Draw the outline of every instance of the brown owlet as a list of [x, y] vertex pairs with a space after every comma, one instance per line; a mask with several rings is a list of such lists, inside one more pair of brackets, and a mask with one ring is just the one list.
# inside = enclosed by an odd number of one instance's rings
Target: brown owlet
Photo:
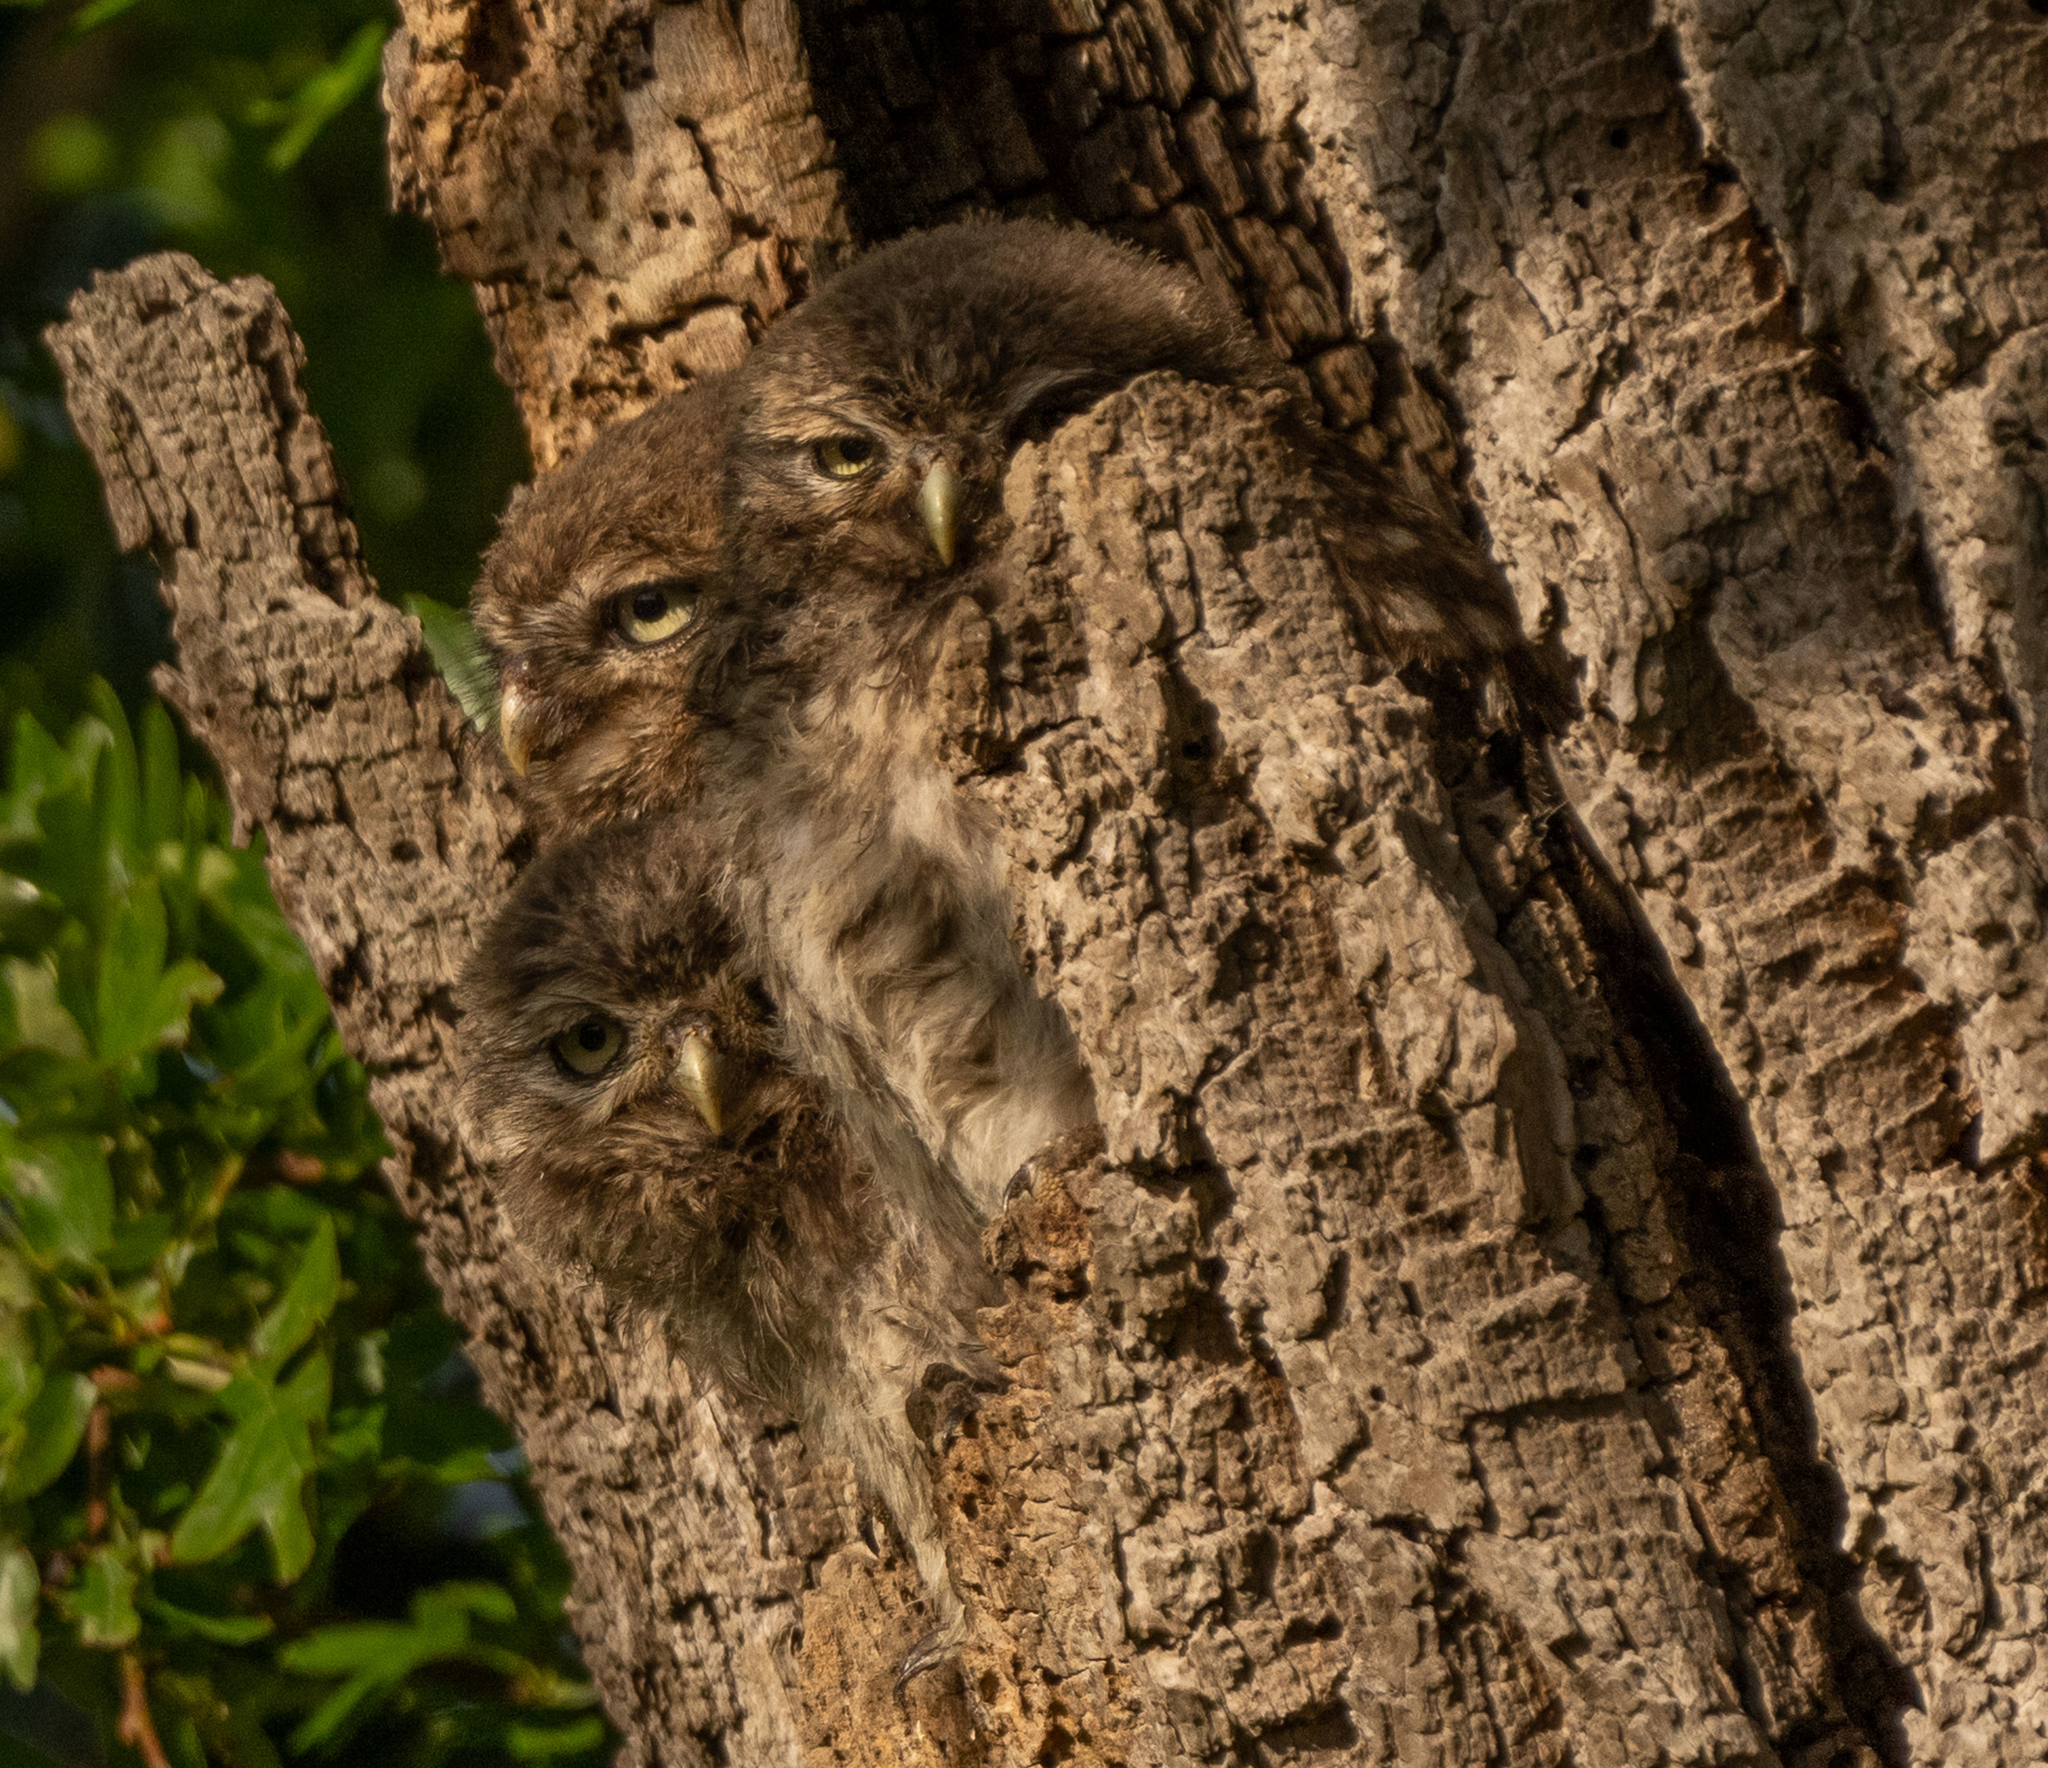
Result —
[[714, 897], [721, 855], [683, 818], [610, 825], [533, 863], [474, 954], [462, 982], [460, 1117], [477, 1150], [493, 1163], [500, 1199], [519, 1241], [546, 1260], [599, 1277], [609, 1298], [657, 1319], [697, 1379], [767, 1402], [798, 1418], [827, 1452], [844, 1455], [893, 1518], [940, 1614], [933, 1650], [957, 1640], [961, 1612], [948, 1575], [926, 1464], [905, 1405], [958, 1372], [983, 1381], [993, 1376], [976, 1338], [974, 1311], [997, 1300], [971, 1220], [909, 1212], [872, 1181], [867, 1162], [819, 1090], [784, 1061], [775, 1015]]
[[990, 564], [1006, 529], [999, 488], [1015, 447], [1150, 370], [1281, 393], [1282, 423], [1325, 502], [1324, 532], [1368, 646], [1398, 665], [1417, 659], [1482, 672], [1520, 643], [1511, 598], [1474, 549], [1310, 416], [1287, 372], [1240, 321], [1215, 307], [1190, 275], [1088, 232], [1031, 222], [971, 222], [908, 237], [863, 259], [774, 326], [735, 378], [726, 464], [725, 569], [705, 609], [705, 648], [734, 658], [719, 677], [721, 738], [705, 750], [706, 806], [735, 858], [736, 913], [754, 941], [804, 1064], [849, 1098], [863, 1089], [903, 1111], [978, 1208], [995, 1210], [1012, 1173], [1049, 1141], [1093, 1122], [1092, 1097], [1062, 1016], [1039, 997], [1017, 961], [996, 838], [940, 768], [921, 694], [936, 634], [954, 597], [993, 598]]
[[613, 817], [658, 811], [687, 795], [692, 769], [692, 728], [681, 714], [700, 589], [717, 564], [722, 432], [729, 384], [723, 377], [701, 381], [596, 438], [585, 452], [520, 493], [506, 513], [472, 596], [472, 619], [500, 668], [501, 732], [508, 760], [524, 781], [521, 794], [529, 825], [542, 845]]

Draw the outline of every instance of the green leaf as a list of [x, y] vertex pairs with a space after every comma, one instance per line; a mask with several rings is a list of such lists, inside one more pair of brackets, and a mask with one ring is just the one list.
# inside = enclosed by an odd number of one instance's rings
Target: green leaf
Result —
[[182, 1046], [188, 1037], [191, 1007], [216, 1000], [223, 986], [219, 977], [194, 959], [182, 959], [166, 967], [167, 929], [162, 896], [153, 878], [134, 885], [113, 908], [102, 944], [96, 1006], [98, 1053], [103, 1062], [116, 1065], [148, 1050]]
[[420, 621], [424, 640], [439, 673], [475, 729], [487, 730], [497, 717], [499, 686], [495, 667], [466, 613], [425, 597], [414, 595], [406, 597], [404, 607]]
[[[29, 880], [0, 872], [0, 942], [21, 949], [32, 949], [48, 942], [62, 922], [62, 907]], [[4, 1042], [6, 1034], [0, 1030], [0, 1042]]]
[[107, 857], [109, 878], [124, 881], [133, 875], [144, 850], [142, 846], [141, 789], [139, 761], [125, 712], [116, 694], [105, 680], [94, 676], [87, 684], [87, 705], [108, 734], [93, 775], [92, 796], [93, 820], [98, 850]]
[[0, 1186], [11, 1200], [21, 1233], [31, 1250], [48, 1260], [88, 1263], [112, 1241], [115, 1193], [106, 1155], [100, 1137], [74, 1133], [48, 1133], [29, 1140], [0, 1135]]
[[606, 1728], [603, 1719], [595, 1715], [586, 1715], [563, 1725], [548, 1727], [519, 1723], [508, 1724], [503, 1740], [512, 1759], [519, 1762], [545, 1761], [599, 1750], [606, 1740]]
[[74, 17], [73, 26], [74, 32], [83, 33], [109, 22], [139, 4], [141, 0], [91, 0]]
[[333, 62], [314, 73], [282, 106], [261, 107], [260, 120], [291, 119], [266, 156], [272, 169], [281, 173], [292, 167], [323, 128], [377, 78], [381, 64], [381, 50], [389, 28], [375, 21], [362, 26]]
[[112, 1244], [101, 1260], [114, 1276], [130, 1276], [148, 1269], [169, 1245], [177, 1230], [177, 1221], [167, 1212], [154, 1212], [117, 1224]]
[[517, 1618], [516, 1603], [500, 1586], [482, 1583], [452, 1583], [417, 1593], [410, 1604], [411, 1621], [345, 1623], [319, 1629], [278, 1652], [281, 1667], [301, 1675], [344, 1675], [349, 1679], [292, 1734], [291, 1747], [301, 1752], [332, 1736], [359, 1706], [430, 1661], [455, 1657], [478, 1658], [503, 1667], [509, 1655], [472, 1644], [471, 1617], [504, 1623]]
[[87, 1558], [77, 1584], [65, 1594], [64, 1605], [69, 1617], [77, 1624], [79, 1642], [87, 1647], [114, 1648], [133, 1642], [140, 1629], [140, 1618], [133, 1601], [137, 1578], [128, 1548], [112, 1542], [93, 1551]]
[[246, 1645], [266, 1637], [275, 1629], [269, 1616], [219, 1616], [197, 1613], [152, 1596], [144, 1599], [141, 1605], [144, 1613], [170, 1637], [180, 1638], [194, 1637], [225, 1645]]
[[181, 842], [184, 832], [184, 793], [175, 728], [161, 700], [150, 700], [140, 718], [140, 767], [142, 844], [144, 851], [154, 853], [165, 844]]
[[71, 760], [65, 748], [30, 715], [24, 712], [15, 721], [8, 799], [4, 821], [0, 821], [0, 838], [32, 841], [38, 832], [37, 811], [43, 798], [67, 784], [71, 774]]
[[340, 1273], [333, 1217], [322, 1215], [289, 1286], [252, 1334], [248, 1346], [257, 1368], [274, 1370], [298, 1349], [332, 1310], [339, 1295]]
[[88, 1046], [78, 1023], [59, 1001], [55, 969], [47, 962], [13, 957], [0, 960], [0, 1054], [24, 1047], [41, 1049], [70, 1059], [83, 1060], [88, 1056]]
[[171, 1552], [178, 1564], [197, 1564], [220, 1556], [260, 1525], [268, 1540], [277, 1582], [289, 1583], [306, 1568], [315, 1545], [301, 1490], [316, 1466], [311, 1427], [325, 1417], [329, 1399], [329, 1369], [324, 1356], [314, 1353], [289, 1382], [276, 1386], [252, 1376], [240, 1377], [220, 1393], [219, 1403], [238, 1419], [209, 1476], [172, 1535]]
[[41, 1640], [36, 1623], [40, 1582], [34, 1560], [20, 1545], [9, 1545], [0, 1555], [0, 1663], [15, 1691], [26, 1694], [35, 1686]]
[[16, 1500], [31, 1496], [53, 1482], [69, 1463], [78, 1446], [98, 1396], [92, 1381], [75, 1373], [48, 1379], [22, 1419], [23, 1441], [6, 1476], [4, 1496]]

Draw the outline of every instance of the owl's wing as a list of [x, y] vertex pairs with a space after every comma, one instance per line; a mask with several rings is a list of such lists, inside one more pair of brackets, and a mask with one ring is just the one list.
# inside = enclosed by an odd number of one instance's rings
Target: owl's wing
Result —
[[1411, 663], [1456, 674], [1476, 686], [1496, 682], [1507, 689], [1522, 724], [1540, 731], [1560, 731], [1571, 717], [1571, 696], [1522, 634], [1516, 606], [1506, 584], [1481, 549], [1446, 516], [1403, 488], [1386, 469], [1309, 419], [1288, 422], [1289, 439], [1307, 458], [1316, 484], [1318, 530], [1333, 569], [1355, 612], [1361, 643], [1396, 669]]

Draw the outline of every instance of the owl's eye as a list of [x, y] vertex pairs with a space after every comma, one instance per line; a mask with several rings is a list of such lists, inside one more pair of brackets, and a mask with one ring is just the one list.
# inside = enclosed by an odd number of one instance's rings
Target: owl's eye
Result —
[[605, 1072], [616, 1060], [624, 1044], [624, 1030], [615, 1020], [594, 1013], [554, 1038], [550, 1047], [557, 1063], [567, 1073], [580, 1079], [593, 1079]]
[[818, 445], [814, 451], [814, 458], [820, 471], [833, 478], [850, 479], [861, 475], [875, 464], [879, 451], [871, 438], [853, 435], [828, 440]]
[[674, 636], [692, 619], [697, 597], [696, 586], [685, 579], [663, 579], [640, 584], [626, 591], [618, 603], [617, 626], [628, 643], [640, 646], [653, 645]]

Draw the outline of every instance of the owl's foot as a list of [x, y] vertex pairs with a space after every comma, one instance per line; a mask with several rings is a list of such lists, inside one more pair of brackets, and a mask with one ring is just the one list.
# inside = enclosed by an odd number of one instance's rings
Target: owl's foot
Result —
[[918, 1641], [906, 1656], [897, 1677], [895, 1686], [899, 1691], [916, 1677], [941, 1666], [957, 1656], [966, 1634], [966, 1618], [963, 1610], [954, 1614]]
[[919, 1386], [905, 1400], [905, 1415], [913, 1431], [938, 1453], [945, 1453], [968, 1419], [981, 1410], [983, 1393], [996, 1391], [1000, 1381], [978, 1380], [947, 1364], [935, 1363], [925, 1368]]
[[1050, 1173], [1071, 1171], [1102, 1155], [1106, 1149], [1106, 1139], [1100, 1125], [1090, 1124], [1066, 1132], [1053, 1139], [1018, 1167], [1006, 1185], [1003, 1199], [1004, 1207], [1035, 1191], [1041, 1178]]

